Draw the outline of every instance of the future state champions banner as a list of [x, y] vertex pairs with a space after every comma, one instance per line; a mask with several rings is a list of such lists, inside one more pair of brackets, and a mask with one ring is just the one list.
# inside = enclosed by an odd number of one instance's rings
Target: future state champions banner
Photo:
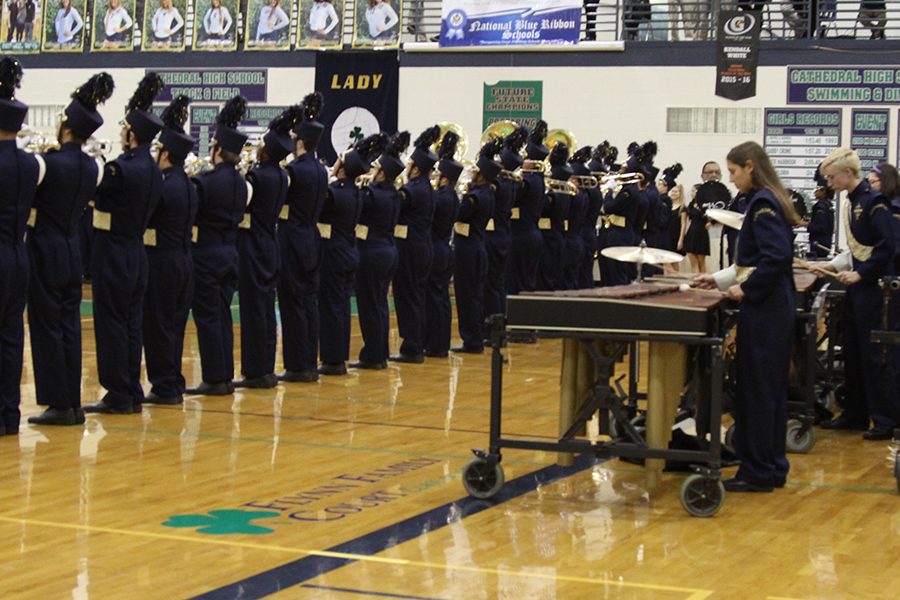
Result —
[[514, 45], [535, 44], [576, 44], [579, 38], [582, 0], [442, 0], [442, 24], [439, 42], [441, 47]]

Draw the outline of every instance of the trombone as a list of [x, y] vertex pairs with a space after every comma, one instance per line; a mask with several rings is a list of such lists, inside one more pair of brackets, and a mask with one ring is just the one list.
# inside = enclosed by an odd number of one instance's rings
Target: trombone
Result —
[[615, 181], [618, 186], [622, 186], [641, 182], [645, 180], [644, 176], [640, 173], [632, 172], [630, 173], [609, 173], [600, 177], [599, 182], [602, 186], [611, 181]]

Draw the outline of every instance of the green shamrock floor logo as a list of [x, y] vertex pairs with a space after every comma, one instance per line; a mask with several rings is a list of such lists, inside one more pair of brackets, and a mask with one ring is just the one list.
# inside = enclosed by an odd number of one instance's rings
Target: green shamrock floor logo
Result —
[[272, 511], [257, 511], [228, 509], [209, 511], [208, 515], [192, 514], [171, 516], [169, 520], [163, 523], [164, 526], [180, 528], [198, 528], [197, 533], [216, 535], [239, 534], [271, 534], [274, 530], [270, 528], [252, 524], [251, 521], [259, 519], [278, 517], [280, 513]]

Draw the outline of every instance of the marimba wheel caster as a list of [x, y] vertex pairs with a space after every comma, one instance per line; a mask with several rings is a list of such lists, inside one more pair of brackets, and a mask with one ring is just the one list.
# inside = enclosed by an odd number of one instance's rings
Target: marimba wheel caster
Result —
[[698, 517], [710, 517], [716, 514], [724, 503], [725, 493], [724, 485], [720, 479], [695, 473], [687, 477], [681, 486], [680, 497], [682, 506], [690, 515]]
[[497, 494], [502, 487], [505, 481], [503, 469], [499, 463], [493, 463], [481, 458], [476, 458], [465, 467], [463, 473], [463, 485], [470, 496], [480, 499], [488, 499]]
[[808, 426], [805, 431], [802, 423], [796, 419], [790, 419], [787, 424], [786, 439], [786, 451], [793, 453], [808, 453], [814, 446], [816, 441], [814, 427]]

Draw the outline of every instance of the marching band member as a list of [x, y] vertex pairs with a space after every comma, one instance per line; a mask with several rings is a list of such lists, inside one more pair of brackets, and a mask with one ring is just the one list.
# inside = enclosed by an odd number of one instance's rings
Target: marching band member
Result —
[[494, 183], [503, 166], [494, 159], [502, 148], [502, 140], [494, 139], [481, 148], [473, 177], [468, 190], [461, 202], [457, 220], [454, 226], [454, 281], [459, 331], [463, 344], [450, 350], [455, 352], [484, 353], [484, 290], [487, 271], [487, 256], [484, 240], [484, 231], [494, 210], [495, 198]]
[[144, 246], [144, 233], [150, 218], [159, 203], [163, 186], [162, 174], [150, 153], [150, 144], [163, 126], [162, 120], [150, 111], [153, 101], [163, 87], [163, 80], [153, 72], [146, 74], [128, 104], [121, 134], [123, 152], [117, 159], [106, 164], [102, 180], [96, 191], [93, 218], [95, 234], [93, 243], [91, 268], [95, 333], [99, 382], [108, 391], [99, 402], [85, 406], [83, 411], [91, 413], [120, 414], [140, 413], [144, 395], [140, 381], [142, 345], [143, 302], [148, 280], [147, 255]]
[[[601, 197], [601, 211], [597, 231], [597, 259], [601, 286], [613, 285], [610, 266], [619, 263], [602, 255], [601, 250], [616, 244], [610, 243], [611, 221], [617, 219], [606, 213], [606, 198], [615, 187], [615, 182], [611, 179], [607, 179], [601, 186], [599, 190]], [[608, 144], [601, 159], [604, 167], [597, 169], [600, 175], [599, 181], [602, 181], [611, 174], [618, 172], [621, 166], [616, 162], [618, 158], [618, 148]]]
[[548, 159], [550, 164], [549, 179], [556, 182], [557, 189], [548, 189], [541, 219], [549, 219], [549, 228], [542, 228], [544, 247], [538, 278], [538, 288], [544, 290], [559, 290], [565, 287], [563, 267], [565, 263], [566, 249], [565, 230], [571, 204], [574, 193], [561, 184], [567, 184], [573, 173], [567, 162], [569, 154], [568, 146], [559, 142], [551, 151]]
[[626, 166], [642, 176], [636, 185], [638, 202], [638, 208], [632, 223], [634, 233], [635, 245], [639, 245], [645, 239], [645, 228], [648, 218], [651, 213], [651, 199], [650, 188], [656, 189], [651, 184], [653, 180], [653, 169], [652, 162], [657, 152], [657, 146], [655, 142], [650, 141], [639, 147], [635, 155], [637, 162]]
[[80, 398], [82, 362], [80, 307], [82, 295], [82, 263], [79, 238], [81, 214], [94, 195], [102, 173], [101, 165], [82, 151], [83, 144], [104, 122], [95, 107], [110, 97], [114, 88], [112, 76], [100, 72], [74, 91], [57, 129], [58, 150], [51, 150], [42, 157], [48, 171], [35, 196], [27, 242], [31, 270], [28, 291], [28, 314], [37, 404], [49, 406], [42, 414], [28, 418], [30, 424], [73, 425], [85, 423]]
[[[646, 214], [646, 210], [641, 207], [646, 205], [646, 198], [637, 182], [626, 183], [616, 192], [618, 184], [615, 178], [609, 178], [603, 187], [608, 192], [604, 199], [603, 214], [604, 227], [606, 230], [601, 248], [617, 246], [633, 246], [639, 244], [638, 229], [639, 213]], [[608, 278], [604, 286], [627, 285], [636, 277], [636, 269], [634, 263], [627, 263], [601, 257], [601, 273], [605, 270]], [[620, 170], [624, 173], [639, 173], [643, 158], [640, 145], [633, 143], [629, 147], [630, 158]]]
[[[499, 158], [503, 169], [498, 176], [495, 185], [495, 204], [493, 214], [487, 225], [485, 235], [485, 244], [488, 262], [488, 268], [484, 294], [484, 308], [485, 316], [506, 313], [506, 273], [511, 244], [510, 226], [513, 207], [517, 205], [524, 186], [521, 177], [515, 172], [525, 163], [520, 153], [528, 138], [528, 130], [524, 127], [519, 127], [504, 138]], [[490, 337], [486, 329], [485, 340]]]
[[257, 150], [257, 163], [246, 176], [253, 189], [252, 199], [238, 228], [237, 243], [239, 260], [238, 277], [241, 329], [241, 370], [243, 379], [235, 383], [235, 387], [258, 388], [274, 388], [277, 384], [275, 369], [277, 325], [275, 311], [276, 288], [279, 268], [279, 256], [276, 238], [276, 223], [287, 195], [289, 180], [287, 174], [280, 164], [295, 148], [289, 132], [301, 117], [302, 107], [295, 104], [273, 119]]
[[183, 131], [188, 115], [189, 97], [177, 96], [161, 114], [165, 127], [160, 135], [156, 158], [163, 175], [162, 198], [150, 219], [144, 240], [148, 261], [148, 284], [144, 304], [143, 338], [147, 375], [152, 387], [144, 402], [170, 405], [182, 403], [185, 384], [182, 368], [184, 334], [193, 296], [193, 263], [191, 253], [192, 228], [198, 209], [197, 191], [184, 170], [184, 162], [197, 141]]
[[15, 90], [19, 87], [23, 73], [19, 60], [4, 56], [0, 61], [0, 167], [4, 176], [4, 184], [0, 189], [0, 377], [0, 435], [15, 435], [19, 432], [20, 412], [20, 386], [23, 363], [24, 339], [23, 311], [26, 301], [29, 270], [28, 254], [24, 242], [27, 221], [36, 190], [40, 184], [45, 171], [44, 160], [38, 156], [32, 156], [17, 148], [16, 139], [29, 107], [14, 98]]
[[464, 169], [463, 165], [454, 159], [460, 136], [452, 131], [447, 131], [444, 135], [438, 150], [439, 161], [438, 168], [439, 174], [437, 191], [435, 195], [435, 210], [432, 226], [431, 236], [433, 248], [433, 257], [426, 290], [426, 312], [425, 357], [446, 358], [450, 349], [452, 313], [449, 291], [449, 285], [453, 274], [454, 258], [451, 242], [453, 228], [459, 211], [459, 198], [456, 190], [457, 182]]
[[327, 191], [328, 179], [327, 169], [317, 160], [316, 150], [325, 126], [317, 120], [323, 106], [323, 97], [318, 91], [306, 96], [303, 101], [303, 117], [292, 129], [295, 143], [294, 160], [286, 167], [290, 181], [286, 203], [282, 210], [277, 231], [281, 261], [277, 290], [282, 325], [284, 373], [278, 379], [290, 382], [312, 382], [318, 380], [317, 363], [319, 331], [318, 289], [321, 254], [320, 236], [317, 225]]
[[378, 159], [378, 169], [371, 184], [361, 191], [362, 209], [357, 230], [360, 265], [356, 280], [356, 293], [363, 344], [357, 361], [350, 364], [350, 368], [371, 369], [386, 369], [389, 351], [390, 313], [388, 303], [388, 290], [398, 263], [397, 251], [393, 235], [398, 221], [400, 210], [400, 198], [394, 182], [405, 169], [400, 157], [409, 145], [410, 135], [405, 131], [396, 134], [391, 138], [385, 151]]
[[792, 228], [799, 220], [792, 206], [789, 196], [764, 150], [756, 142], [747, 142], [733, 148], [727, 155], [727, 165], [734, 185], [749, 197], [748, 209], [740, 231], [735, 265], [711, 275], [699, 275], [696, 280], [702, 287], [726, 290], [730, 298], [740, 302], [737, 330], [737, 395], [734, 408], [735, 426], [734, 445], [741, 464], [735, 477], [724, 482], [725, 489], [734, 492], [771, 492], [774, 487], [784, 487], [790, 464], [785, 455], [786, 426], [788, 414], [789, 369], [795, 317], [795, 293], [792, 270]]
[[[576, 276], [576, 286], [579, 290], [595, 287], [593, 268], [598, 246], [598, 223], [602, 209], [603, 196], [599, 183], [585, 188], [588, 199], [586, 214], [580, 232], [584, 255], [584, 259]], [[605, 141], [592, 150], [587, 167], [588, 174], [594, 177], [598, 183], [605, 170], [603, 159], [609, 147], [609, 142]]]
[[322, 363], [318, 373], [325, 375], [346, 375], [346, 362], [349, 358], [351, 327], [351, 298], [360, 261], [357, 245], [356, 232], [361, 209], [360, 192], [356, 184], [356, 178], [370, 171], [372, 162], [380, 155], [387, 143], [387, 135], [379, 133], [365, 138], [336, 162], [334, 172], [336, 180], [329, 185], [319, 224], [322, 241], [322, 258], [321, 281], [319, 290], [320, 352]]
[[592, 150], [591, 146], [584, 146], [573, 154], [568, 161], [573, 173], [571, 180], [577, 191], [571, 200], [568, 218], [565, 225], [566, 257], [564, 275], [565, 289], [578, 289], [583, 266], [588, 260], [583, 238], [583, 232], [587, 218], [587, 211], [590, 200], [584, 178], [590, 178], [590, 171], [585, 163], [590, 159]]
[[425, 323], [425, 290], [433, 254], [431, 239], [431, 230], [434, 211], [434, 192], [431, 182], [431, 172], [438, 158], [429, 148], [440, 138], [440, 127], [436, 125], [424, 131], [414, 142], [414, 149], [407, 172], [409, 182], [400, 189], [401, 210], [395, 236], [399, 259], [398, 266], [393, 278], [393, 290], [399, 334], [403, 340], [398, 355], [390, 356], [392, 361], [410, 363], [424, 363]]
[[900, 408], [897, 404], [897, 396], [886, 387], [885, 370], [881, 362], [881, 348], [871, 342], [871, 330], [881, 328], [883, 301], [877, 280], [886, 275], [892, 275], [895, 246], [888, 200], [871, 188], [870, 183], [861, 177], [861, 163], [856, 151], [840, 147], [827, 157], [821, 165], [821, 170], [834, 192], [847, 192], [842, 219], [850, 250], [832, 260], [830, 266], [838, 272], [837, 278], [847, 286], [842, 317], [842, 354], [844, 358], [846, 401], [842, 415], [821, 424], [824, 429], [866, 430], [862, 437], [867, 440], [890, 440], [894, 428], [900, 425]]
[[508, 262], [507, 294], [517, 294], [521, 291], [532, 291], [537, 289], [537, 278], [543, 246], [543, 238], [539, 228], [545, 195], [544, 161], [550, 150], [542, 143], [547, 133], [547, 123], [540, 119], [530, 134], [525, 148], [526, 160], [521, 169], [524, 187], [518, 205], [513, 208], [511, 216], [511, 258]]
[[[661, 211], [659, 220], [660, 228], [658, 239], [651, 246], [675, 252], [681, 223], [680, 215], [681, 205], [674, 206], [672, 195], [674, 194], [676, 203], [681, 201], [681, 188], [677, 188], [676, 180], [683, 170], [680, 162], [663, 169], [663, 177], [659, 182], [657, 188], [659, 193], [660, 203], [659, 211]], [[665, 264], [664, 269], [664, 274], [673, 274], [678, 272], [678, 264]]]
[[827, 179], [821, 174], [821, 164], [816, 170], [814, 177], [817, 186], [814, 192], [816, 200], [812, 208], [810, 220], [807, 229], [809, 235], [810, 253], [813, 257], [827, 257], [830, 253], [834, 229], [834, 190], [830, 189]]
[[187, 393], [217, 396], [228, 395], [234, 393], [233, 326], [230, 307], [238, 280], [238, 266], [237, 233], [248, 203], [252, 199], [253, 189], [237, 169], [247, 136], [237, 129], [246, 112], [246, 100], [241, 96], [236, 96], [225, 104], [218, 116], [211, 152], [212, 169], [194, 178], [199, 200], [192, 251], [195, 284], [192, 305], [192, 314], [196, 326], [201, 363], [202, 381], [197, 387], [187, 389]]

